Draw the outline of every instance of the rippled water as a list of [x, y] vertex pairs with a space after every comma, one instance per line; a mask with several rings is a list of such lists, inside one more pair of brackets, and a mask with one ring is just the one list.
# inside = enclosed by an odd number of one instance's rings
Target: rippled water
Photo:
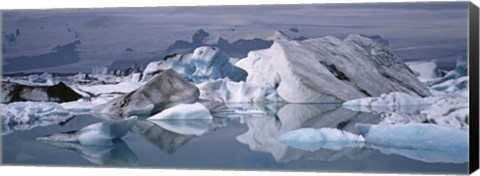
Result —
[[275, 140], [276, 137], [288, 131], [304, 127], [332, 127], [353, 132], [355, 123], [379, 123], [379, 115], [355, 112], [342, 108], [338, 105], [326, 104], [315, 105], [297, 104], [256, 106], [239, 104], [230, 106], [236, 111], [221, 111], [214, 114], [215, 121], [162, 121], [158, 122], [140, 121], [122, 140], [116, 141], [114, 146], [85, 146], [69, 143], [43, 143], [35, 141], [34, 137], [60, 132], [75, 130], [92, 123], [103, 120], [89, 115], [79, 115], [64, 124], [39, 127], [26, 131], [18, 131], [2, 136], [2, 163], [8, 165], [94, 166], [119, 167], [168, 168], [224, 169], [233, 170], [279, 170], [302, 171], [357, 172], [455, 173], [464, 174], [468, 169], [468, 163], [430, 163], [399, 154], [390, 153], [371, 147], [332, 149], [322, 149], [315, 151], [305, 151], [289, 147]]

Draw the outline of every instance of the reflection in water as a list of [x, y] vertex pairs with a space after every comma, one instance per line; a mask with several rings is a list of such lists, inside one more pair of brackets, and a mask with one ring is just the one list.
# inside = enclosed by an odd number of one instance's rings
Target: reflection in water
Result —
[[28, 131], [38, 127], [43, 127], [57, 124], [61, 126], [62, 126], [69, 121], [75, 117], [70, 115], [69, 115], [67, 116], [58, 116], [54, 118], [45, 118], [47, 119], [38, 118], [33, 121], [29, 121], [28, 123], [20, 124], [9, 124], [2, 122], [2, 128], [1, 126], [2, 135], [8, 135], [15, 132], [20, 131]]
[[170, 131], [163, 128], [153, 122], [148, 120], [143, 121], [139, 121], [132, 129], [134, 133], [142, 137], [162, 150], [168, 153], [172, 153], [178, 148], [182, 146], [192, 139], [196, 137], [196, 135], [190, 134], [181, 134]]
[[394, 154], [404, 156], [408, 158], [429, 163], [467, 163], [469, 159], [468, 150], [464, 149], [429, 149], [407, 148], [401, 148], [385, 146], [373, 145], [368, 145], [369, 148], [375, 149], [385, 154]]
[[137, 156], [129, 147], [123, 140], [118, 140], [113, 143], [113, 145], [93, 146], [86, 145], [82, 145], [78, 143], [66, 142], [42, 141], [42, 142], [58, 148], [70, 150], [74, 151], [80, 154], [84, 158], [90, 162], [97, 165], [106, 166], [136, 166], [138, 160]]
[[[354, 132], [356, 123], [367, 123], [374, 124], [380, 121], [379, 116], [364, 113], [351, 111], [341, 108], [341, 104], [284, 104], [274, 113], [264, 113], [263, 117], [254, 118], [256, 117], [245, 118], [244, 120], [248, 127], [248, 131], [241, 135], [237, 136], [237, 140], [242, 143], [247, 144], [251, 150], [271, 153], [277, 162], [286, 162], [311, 156], [313, 154], [300, 150], [292, 149], [276, 140], [277, 137], [289, 131], [309, 127], [314, 128], [329, 127], [347, 131]], [[342, 155], [357, 156], [362, 154], [353, 154], [352, 151], [359, 152], [356, 149], [352, 150], [321, 150], [318, 156], [325, 159], [330, 159], [334, 156]]]

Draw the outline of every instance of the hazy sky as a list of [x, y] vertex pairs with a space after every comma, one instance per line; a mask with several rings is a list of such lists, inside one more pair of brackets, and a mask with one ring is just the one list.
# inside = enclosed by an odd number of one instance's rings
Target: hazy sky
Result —
[[[210, 42], [214, 43], [219, 36], [231, 41], [243, 38], [250, 39], [256, 37], [268, 39], [278, 30], [287, 31], [293, 27], [298, 28], [300, 32], [287, 34], [310, 37], [318, 37], [329, 35], [340, 37], [353, 33], [372, 35], [379, 35], [388, 40], [397, 55], [404, 60], [436, 59], [443, 68], [451, 68], [456, 58], [466, 54], [468, 26], [468, 2], [444, 2], [442, 3], [401, 3], [345, 4], [287, 5], [188, 7], [82, 9], [54, 10], [2, 11], [2, 35], [4, 68], [11, 64], [16, 64], [16, 71], [47, 71], [66, 72], [89, 71], [92, 65], [99, 64], [108, 66], [117, 59], [130, 59], [134, 60], [161, 57], [161, 52], [177, 40], [190, 40], [195, 31], [201, 28], [211, 34]], [[64, 53], [65, 55], [50, 54], [56, 46], [72, 43], [76, 40], [81, 41], [76, 46], [77, 59], [74, 53]], [[40, 64], [45, 64], [39, 68], [25, 66], [38, 55], [42, 56]], [[126, 48], [131, 48], [134, 52], [125, 52]], [[55, 62], [54, 66], [48, 66], [50, 62]]]

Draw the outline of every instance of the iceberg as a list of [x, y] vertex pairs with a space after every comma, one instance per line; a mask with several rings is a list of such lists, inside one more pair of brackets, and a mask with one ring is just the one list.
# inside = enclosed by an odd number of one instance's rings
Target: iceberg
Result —
[[237, 82], [231, 81], [227, 78], [222, 79], [210, 81], [197, 85], [200, 90], [200, 99], [203, 99], [213, 101], [217, 101], [225, 103], [250, 103], [273, 102], [283, 102], [274, 89], [269, 87], [262, 87], [254, 85], [244, 82]]
[[414, 96], [401, 92], [393, 92], [386, 94], [382, 94], [378, 97], [369, 97], [351, 100], [347, 101], [342, 104], [343, 107], [354, 111], [371, 112], [413, 112], [424, 109], [430, 105], [430, 103], [422, 98]]
[[55, 103], [39, 102], [15, 102], [8, 104], [1, 104], [0, 107], [2, 127], [2, 135], [6, 135], [12, 133], [16, 131], [23, 131], [32, 129], [36, 127], [43, 126], [47, 126], [56, 124], [61, 123], [73, 118], [69, 111], [65, 109], [61, 106]]
[[137, 116], [133, 116], [131, 117], [119, 120], [109, 120], [102, 122], [92, 124], [82, 128], [77, 131], [71, 131], [62, 133], [58, 133], [41, 137], [37, 137], [36, 140], [40, 141], [44, 141], [67, 142], [78, 143], [82, 145], [112, 145], [114, 144], [113, 140], [122, 138], [123, 136], [127, 134], [130, 129], [136, 124], [138, 120]]
[[216, 47], [204, 46], [195, 49], [192, 54], [176, 54], [168, 56], [162, 60], [149, 63], [144, 71], [144, 81], [148, 80], [153, 75], [162, 70], [172, 69], [185, 76], [185, 79], [194, 83], [199, 83], [224, 78], [228, 78], [233, 81], [244, 81], [247, 75], [246, 71], [237, 67], [230, 63], [230, 58]]
[[198, 103], [188, 104], [179, 104], [170, 108], [164, 110], [152, 116], [147, 118], [149, 120], [162, 120], [172, 119], [193, 120], [209, 120], [213, 119], [213, 118], [210, 113], [209, 109], [207, 109], [203, 104], [196, 102]]
[[138, 157], [129, 147], [123, 140], [118, 140], [113, 143], [113, 145], [94, 145], [96, 146], [88, 145], [84, 145], [77, 143], [64, 142], [48, 141], [42, 141], [42, 142], [57, 148], [75, 151], [81, 155], [85, 159], [94, 164], [102, 166], [136, 166], [138, 161]]
[[139, 88], [129, 93], [116, 98], [107, 103], [92, 108], [91, 113], [116, 119], [133, 115], [146, 116], [152, 115], [181, 103], [191, 103], [195, 102], [200, 94], [198, 88], [188, 82], [179, 74], [173, 70], [169, 69], [156, 75], [145, 84]]
[[334, 150], [339, 150], [343, 148], [353, 147], [352, 148], [358, 147], [362, 147], [364, 141], [363, 137], [352, 133], [340, 130], [333, 128], [322, 128], [318, 129], [310, 128], [302, 128], [296, 130], [290, 131], [279, 136], [277, 140], [292, 147], [308, 151], [316, 151], [323, 148]]
[[391, 92], [401, 92], [422, 97], [431, 95], [429, 89], [415, 77], [414, 73], [397, 57], [391, 51], [388, 46], [381, 42], [359, 35], [350, 35], [343, 40], [330, 36], [299, 41], [289, 40], [285, 37], [278, 37], [270, 48], [249, 52], [248, 57], [239, 60], [235, 65], [249, 72], [245, 82], [264, 87], [273, 87], [284, 101], [294, 103], [314, 103], [339, 102], [366, 97], [375, 96]]
[[463, 150], [468, 151], [468, 131], [440, 126], [432, 124], [413, 124], [377, 125], [357, 124], [356, 127], [357, 132], [364, 136], [365, 142], [373, 145], [390, 147], [411, 149], [453, 150]]

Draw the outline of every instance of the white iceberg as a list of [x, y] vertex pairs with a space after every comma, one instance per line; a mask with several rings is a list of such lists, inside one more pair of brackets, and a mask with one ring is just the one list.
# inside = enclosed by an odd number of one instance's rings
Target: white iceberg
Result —
[[282, 38], [276, 39], [273, 45], [268, 49], [253, 51], [249, 52], [248, 57], [240, 60], [235, 64], [248, 72], [247, 82], [264, 87], [273, 87], [284, 100], [294, 103], [333, 102], [339, 102], [371, 96], [379, 96], [384, 93], [393, 92], [403, 92], [413, 95], [418, 95], [422, 97], [430, 95], [429, 89], [415, 77], [414, 73], [399, 59], [391, 51], [385, 44], [361, 35], [350, 35], [343, 40], [330, 36], [299, 41], [295, 41]]
[[114, 144], [113, 140], [122, 138], [123, 136], [127, 134], [130, 129], [136, 124], [138, 120], [137, 116], [133, 116], [131, 117], [119, 120], [109, 120], [102, 122], [92, 124], [82, 128], [80, 130], [54, 134], [42, 137], [35, 138], [40, 141], [46, 141], [67, 142], [78, 143], [84, 145], [112, 145]]
[[198, 103], [188, 104], [180, 104], [164, 110], [152, 116], [147, 118], [149, 120], [157, 120], [176, 119], [193, 120], [198, 119], [209, 120], [213, 119], [213, 118], [210, 113], [209, 109], [207, 109], [203, 104], [196, 102]]
[[459, 150], [468, 150], [468, 131], [440, 126], [432, 124], [413, 124], [377, 125], [357, 124], [356, 127], [357, 131], [365, 138], [365, 142], [371, 144], [381, 146], [387, 146], [399, 148], [427, 149], [444, 150], [452, 149]]
[[343, 148], [354, 147], [361, 147], [364, 141], [363, 137], [352, 133], [340, 130], [333, 128], [322, 128], [318, 129], [310, 128], [302, 128], [296, 130], [290, 131], [279, 136], [277, 140], [292, 147], [308, 151], [316, 151], [322, 148], [335, 150], [339, 150]]

